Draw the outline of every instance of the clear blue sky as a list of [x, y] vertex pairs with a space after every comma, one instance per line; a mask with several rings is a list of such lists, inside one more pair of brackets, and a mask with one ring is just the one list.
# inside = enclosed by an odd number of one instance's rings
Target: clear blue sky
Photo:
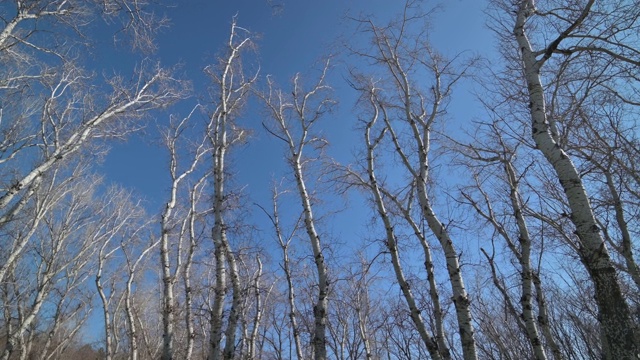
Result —
[[[223, 45], [228, 35], [231, 16], [238, 14], [238, 24], [261, 36], [258, 41], [261, 75], [272, 74], [283, 87], [296, 72], [304, 72], [317, 65], [319, 59], [336, 51], [336, 38], [352, 34], [351, 24], [343, 15], [372, 14], [382, 22], [400, 11], [403, 1], [379, 0], [277, 0], [284, 6], [275, 16], [267, 0], [240, 0], [217, 2], [206, 0], [182, 1], [158, 10], [171, 18], [171, 27], [158, 34], [159, 51], [155, 55], [167, 67], [181, 62], [186, 76], [192, 79], [197, 93], [204, 94], [207, 83], [201, 71], [205, 66], [214, 62], [214, 55]], [[133, 189], [149, 201], [150, 210], [157, 210], [167, 195], [167, 155], [157, 143], [155, 122], [165, 123], [169, 114], [160, 114], [149, 123], [145, 132], [113, 147], [103, 167], [108, 179]], [[485, 27], [482, 11], [487, 2], [472, 0], [453, 0], [445, 3], [433, 20], [431, 39], [436, 48], [445, 54], [452, 55], [462, 51], [484, 52], [492, 49], [491, 34]], [[261, 202], [268, 199], [269, 179], [282, 177], [281, 149], [260, 127], [259, 113], [249, 110], [242, 123], [256, 130], [250, 144], [236, 153], [239, 183], [247, 183], [249, 191], [260, 198]], [[337, 66], [330, 80], [340, 101], [339, 111], [325, 121], [325, 133], [331, 143], [331, 153], [339, 156], [341, 161], [348, 161], [354, 147], [354, 136], [360, 136], [351, 132], [355, 123], [355, 116], [349, 113], [353, 107], [354, 95], [342, 80], [345, 70]], [[473, 98], [466, 89], [459, 89], [450, 109], [456, 120], [463, 122], [474, 115]], [[106, 54], [97, 52], [107, 68], [125, 69], [135, 61], [120, 53]], [[197, 100], [191, 98], [173, 110], [185, 114]]]
[[[172, 25], [158, 35], [159, 52], [155, 55], [167, 67], [181, 62], [184, 75], [193, 81], [197, 97], [205, 94], [208, 83], [202, 72], [204, 67], [215, 62], [214, 56], [227, 40], [232, 15], [238, 14], [238, 25], [261, 35], [258, 41], [261, 75], [272, 74], [284, 89], [296, 72], [307, 72], [318, 65], [318, 61], [327, 55], [338, 52], [336, 39], [340, 36], [348, 37], [353, 34], [352, 24], [343, 15], [374, 14], [381, 23], [401, 10], [403, 1], [389, 0], [277, 0], [284, 4], [282, 11], [274, 15], [266, 0], [239, 0], [225, 1], [197, 0], [181, 2], [175, 6], [161, 9], [171, 20]], [[127, 141], [114, 144], [101, 169], [108, 183], [121, 184], [145, 198], [150, 212], [157, 213], [168, 197], [167, 153], [158, 140], [157, 124], [166, 124], [170, 113], [159, 113], [149, 122], [145, 132], [130, 137]], [[260, 111], [250, 108], [240, 122], [256, 131], [246, 147], [235, 149], [232, 155], [237, 175], [234, 184], [245, 187], [251, 201], [269, 208], [272, 179], [280, 179], [288, 174], [282, 156], [284, 148], [261, 128]], [[447, 56], [464, 51], [485, 54], [493, 49], [491, 34], [485, 27], [482, 11], [486, 1], [466, 0], [455, 0], [445, 3], [442, 10], [433, 20], [431, 38], [433, 45]], [[329, 153], [342, 162], [350, 162], [362, 135], [353, 131], [357, 117], [352, 113], [356, 96], [344, 81], [346, 70], [337, 64], [329, 80], [339, 101], [338, 111], [327, 117], [320, 126], [330, 143]], [[361, 246], [359, 239], [367, 236], [367, 225], [372, 213], [369, 209], [363, 209], [363, 199], [355, 197], [349, 203], [349, 208], [331, 219], [331, 226], [320, 229], [344, 245]], [[470, 89], [459, 88], [450, 107], [453, 131], [478, 114]], [[107, 71], [112, 68], [127, 73], [136, 60], [124, 52], [111, 53], [106, 48], [96, 50], [95, 60]], [[271, 232], [264, 216], [254, 208], [255, 219], [247, 220], [262, 227], [267, 243]], [[192, 97], [170, 110], [185, 115], [198, 100]], [[101, 334], [85, 334], [88, 341], [97, 340]], [[299, 209], [299, 203], [291, 203], [292, 208]], [[106, 34], [102, 41], [112, 41]]]
[[[372, 14], [381, 24], [402, 10], [403, 1], [377, 0], [284, 0], [283, 10], [274, 16], [267, 0], [242, 0], [226, 1], [224, 5], [216, 5], [210, 0], [186, 1], [166, 10], [167, 16], [171, 18], [172, 26], [158, 35], [159, 51], [157, 55], [165, 66], [181, 63], [185, 73], [193, 82], [198, 97], [206, 93], [207, 79], [201, 73], [206, 65], [214, 63], [214, 56], [227, 40], [231, 17], [238, 14], [238, 25], [261, 35], [258, 41], [261, 75], [271, 74], [285, 90], [295, 73], [317, 68], [319, 59], [340, 50], [336, 38], [353, 36], [353, 24], [344, 15]], [[147, 201], [148, 211], [157, 214], [168, 197], [167, 152], [159, 143], [156, 123], [165, 124], [169, 115], [165, 113], [150, 122], [145, 132], [132, 136], [127, 142], [116, 144], [108, 156], [103, 167], [107, 181], [121, 184], [133, 190]], [[272, 182], [290, 174], [282, 157], [283, 151], [282, 144], [274, 139], [262, 129], [260, 111], [252, 107], [239, 122], [246, 127], [254, 129], [254, 133], [247, 146], [235, 149], [232, 153], [235, 174], [234, 185], [244, 188], [249, 197], [248, 204], [255, 202], [269, 208]], [[438, 51], [451, 56], [463, 51], [486, 54], [493, 50], [492, 33], [486, 28], [483, 13], [486, 1], [454, 0], [446, 3], [433, 19], [431, 41]], [[339, 102], [338, 111], [324, 119], [320, 127], [330, 144], [329, 153], [342, 163], [350, 163], [361, 139], [361, 134], [354, 132], [358, 115], [353, 114], [356, 95], [343, 80], [347, 75], [343, 65], [337, 64], [329, 80]], [[371, 236], [367, 227], [372, 214], [361, 197], [354, 194], [349, 199], [346, 211], [343, 197], [330, 206], [330, 210], [343, 210], [331, 219], [331, 226], [320, 227], [331, 239], [352, 249], [362, 245], [361, 239]], [[478, 108], [470, 89], [463, 86], [457, 89], [449, 108], [449, 129], [457, 132], [478, 115]], [[247, 221], [259, 227], [268, 242], [272, 231], [265, 216], [255, 207], [251, 210], [255, 216]], [[186, 114], [196, 102], [196, 98], [185, 101], [171, 111]], [[282, 206], [298, 212], [299, 203], [289, 203]]]

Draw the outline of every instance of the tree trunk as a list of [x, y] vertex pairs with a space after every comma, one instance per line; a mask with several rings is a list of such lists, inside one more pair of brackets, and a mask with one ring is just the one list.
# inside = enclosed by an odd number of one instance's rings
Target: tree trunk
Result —
[[378, 183], [375, 172], [375, 160], [374, 149], [384, 135], [384, 131], [373, 141], [371, 137], [371, 131], [378, 117], [378, 109], [374, 94], [372, 89], [371, 98], [371, 104], [374, 108], [374, 115], [371, 121], [367, 125], [365, 133], [365, 143], [367, 147], [367, 171], [368, 181], [367, 186], [371, 192], [379, 215], [383, 221], [385, 227], [386, 239], [385, 244], [390, 253], [395, 275], [410, 311], [410, 316], [419, 334], [433, 360], [445, 359], [450, 359], [450, 355], [447, 348], [439, 349], [439, 343], [435, 341], [427, 329], [407, 280], [402, 269], [395, 236], [392, 223], [386, 208], [381, 190]]
[[601, 234], [580, 176], [570, 157], [552, 135], [546, 113], [544, 90], [540, 76], [540, 69], [545, 59], [537, 60], [526, 34], [525, 25], [527, 19], [534, 11], [532, 1], [521, 1], [513, 32], [520, 48], [528, 91], [532, 124], [532, 136], [537, 146], [554, 170], [567, 198], [571, 211], [570, 218], [576, 228], [576, 235], [580, 243], [579, 252], [580, 257], [587, 270], [595, 288], [595, 297], [598, 307], [599, 319], [602, 329], [602, 342], [605, 360], [622, 359], [635, 359], [640, 350], [635, 325], [619, 284], [616, 272]]

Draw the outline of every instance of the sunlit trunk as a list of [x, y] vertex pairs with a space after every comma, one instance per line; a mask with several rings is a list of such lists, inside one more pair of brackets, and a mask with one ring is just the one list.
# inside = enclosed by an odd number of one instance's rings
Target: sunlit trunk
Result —
[[611, 260], [607, 247], [601, 235], [594, 216], [590, 202], [579, 173], [569, 156], [552, 135], [547, 118], [544, 90], [540, 76], [540, 68], [544, 64], [544, 60], [537, 60], [527, 36], [525, 25], [527, 20], [533, 13], [534, 7], [532, 1], [522, 1], [518, 11], [515, 25], [513, 31], [521, 52], [524, 74], [528, 89], [533, 138], [538, 148], [553, 168], [568, 200], [571, 211], [570, 218], [576, 228], [576, 234], [581, 245], [579, 249], [581, 261], [585, 266], [594, 285], [596, 302], [598, 306], [599, 318], [602, 329], [602, 340], [605, 359], [633, 359], [640, 353], [640, 349], [635, 332], [635, 326], [627, 303], [621, 290], [616, 271]]

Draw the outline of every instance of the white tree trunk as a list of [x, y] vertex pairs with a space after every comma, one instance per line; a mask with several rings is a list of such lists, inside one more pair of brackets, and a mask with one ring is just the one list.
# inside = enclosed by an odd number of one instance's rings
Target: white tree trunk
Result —
[[[247, 94], [255, 78], [247, 79], [243, 71], [240, 55], [243, 50], [251, 46], [251, 39], [247, 37], [236, 41], [239, 32], [246, 31], [236, 25], [236, 18], [233, 17], [226, 55], [216, 66], [220, 71], [214, 71], [212, 66], [205, 69], [213, 79], [219, 96], [219, 100], [210, 118], [207, 130], [207, 135], [213, 154], [213, 202], [212, 206], [214, 221], [212, 232], [216, 270], [215, 293], [210, 322], [211, 329], [208, 360], [217, 360], [222, 357], [231, 358], [235, 356], [235, 338], [239, 317], [242, 312], [242, 298], [238, 268], [235, 255], [227, 237], [227, 224], [224, 217], [228, 210], [225, 191], [226, 153], [230, 146], [243, 140], [244, 132], [237, 129], [233, 121], [246, 99]], [[223, 311], [228, 279], [231, 283], [232, 299], [227, 325], [224, 352], [221, 346], [223, 331]]]
[[188, 218], [188, 225], [189, 243], [187, 256], [183, 273], [185, 304], [185, 311], [186, 343], [186, 347], [185, 360], [191, 360], [193, 355], [195, 338], [194, 316], [193, 311], [193, 292], [191, 282], [191, 267], [193, 263], [193, 257], [197, 246], [196, 239], [196, 205], [199, 199], [200, 190], [207, 177], [205, 173], [196, 183], [192, 188], [190, 194], [190, 208]]
[[102, 307], [104, 325], [105, 355], [105, 360], [112, 360], [112, 326], [110, 313], [109, 308], [109, 302], [107, 298], [103, 288], [102, 282], [103, 260], [101, 253], [98, 262], [98, 268], [95, 280], [96, 287], [101, 301]]
[[[208, 151], [204, 146], [204, 141], [198, 146], [188, 168], [181, 172], [178, 171], [178, 139], [197, 107], [196, 105], [189, 115], [169, 129], [165, 141], [170, 153], [169, 173], [172, 180], [170, 191], [170, 197], [161, 216], [161, 229], [160, 256], [162, 272], [163, 292], [163, 341], [162, 360], [172, 360], [174, 356], [173, 342], [174, 338], [175, 305], [174, 290], [175, 284], [180, 274], [182, 263], [180, 252], [184, 233], [190, 228], [189, 233], [192, 235], [193, 219], [194, 204], [191, 204], [190, 211], [182, 222], [182, 228], [179, 235], [178, 252], [175, 256], [170, 253], [171, 246], [170, 241], [171, 230], [176, 220], [172, 216], [178, 201], [178, 193], [182, 182], [195, 171], [200, 160]], [[172, 257], [175, 257], [175, 266], [171, 266]], [[195, 200], [192, 193], [191, 201]]]
[[[281, 91], [275, 90], [273, 83], [269, 81], [270, 91], [268, 95], [261, 95], [276, 124], [277, 130], [273, 131], [267, 127], [268, 131], [286, 144], [288, 153], [287, 158], [295, 179], [297, 191], [302, 208], [304, 225], [312, 250], [318, 283], [317, 300], [313, 307], [314, 323], [312, 342], [315, 360], [323, 360], [327, 359], [327, 342], [326, 338], [327, 316], [329, 285], [328, 270], [326, 265], [320, 237], [317, 231], [310, 194], [307, 187], [303, 164], [308, 161], [302, 157], [305, 146], [314, 143], [321, 143], [323, 139], [315, 138], [309, 133], [314, 124], [331, 104], [332, 100], [326, 97], [322, 97], [324, 92], [330, 88], [323, 83], [330, 63], [327, 62], [318, 81], [312, 89], [306, 92], [301, 89], [299, 82], [299, 73], [294, 77], [293, 84], [292, 98], [287, 101]], [[293, 111], [291, 116], [287, 113], [289, 108]], [[318, 101], [312, 105], [311, 101]]]
[[531, 266], [531, 241], [526, 221], [523, 214], [523, 210], [518, 187], [518, 179], [512, 164], [508, 159], [503, 159], [504, 166], [510, 188], [509, 195], [514, 213], [519, 233], [519, 239], [518, 237], [520, 251], [518, 252], [513, 243], [509, 242], [516, 257], [520, 264], [522, 295], [520, 301], [522, 309], [522, 315], [526, 328], [529, 341], [533, 349], [537, 360], [545, 360], [547, 359], [538, 328], [536, 318], [533, 307], [533, 283], [534, 271]]
[[[553, 137], [547, 117], [544, 90], [540, 76], [540, 70], [545, 61], [551, 56], [552, 48], [545, 51], [543, 58], [538, 61], [527, 36], [526, 21], [534, 13], [534, 5], [532, 0], [524, 0], [520, 3], [513, 32], [521, 52], [524, 74], [528, 89], [533, 138], [537, 146], [554, 170], [567, 198], [571, 211], [570, 218], [576, 228], [576, 234], [580, 243], [579, 249], [581, 260], [585, 266], [595, 287], [595, 297], [598, 305], [599, 319], [602, 329], [602, 342], [605, 359], [633, 359], [640, 353], [640, 346], [629, 308], [622, 293], [616, 272], [592, 210], [590, 202], [580, 176], [570, 157]], [[563, 40], [561, 35], [552, 46]], [[573, 24], [579, 24], [579, 19]], [[585, 10], [590, 7], [592, 0]]]
[[383, 193], [379, 186], [375, 171], [375, 156], [374, 152], [375, 148], [385, 136], [386, 131], [384, 129], [378, 137], [372, 139], [371, 132], [379, 116], [379, 108], [374, 90], [371, 90], [370, 97], [370, 103], [374, 110], [372, 120], [368, 122], [365, 131], [365, 143], [367, 147], [367, 173], [368, 181], [361, 181], [368, 187], [372, 194], [379, 215], [383, 222], [385, 229], [386, 239], [385, 244], [390, 253], [395, 275], [410, 311], [410, 316], [419, 334], [429, 353], [434, 360], [443, 359], [450, 359], [450, 355], [447, 347], [441, 349], [438, 342], [436, 341], [427, 329], [413, 294], [407, 281], [401, 265], [394, 231], [391, 219], [384, 202]]
[[275, 231], [279, 246], [282, 252], [282, 266], [287, 284], [287, 298], [289, 310], [288, 314], [289, 322], [291, 328], [297, 359], [302, 360], [303, 358], [300, 336], [300, 332], [297, 320], [297, 313], [295, 289], [293, 283], [293, 277], [288, 252], [289, 246], [296, 232], [295, 230], [298, 226], [301, 218], [298, 219], [291, 234], [285, 239], [281, 227], [278, 206], [279, 193], [275, 185], [272, 192], [272, 199], [273, 213], [269, 214], [265, 209], [261, 207], [265, 214], [269, 217]]
[[294, 163], [294, 171], [298, 190], [304, 211], [304, 219], [306, 231], [312, 246], [313, 253], [318, 279], [318, 294], [317, 301], [313, 309], [314, 319], [315, 323], [312, 342], [314, 349], [314, 359], [319, 360], [324, 360], [327, 358], [326, 349], [326, 329], [329, 285], [328, 274], [325, 262], [319, 235], [316, 229], [310, 199], [303, 176], [302, 167], [300, 161], [300, 153], [296, 155], [294, 149], [291, 149]]
[[138, 360], [139, 335], [135, 319], [136, 321], [133, 299], [133, 283], [137, 274], [138, 267], [146, 256], [149, 253], [160, 243], [160, 239], [147, 247], [133, 260], [130, 253], [129, 255], [125, 250], [125, 257], [128, 269], [128, 273], [124, 295], [124, 307], [126, 318], [126, 322], [128, 330], [129, 344], [129, 360]]
[[256, 256], [256, 260], [258, 268], [254, 276], [254, 284], [253, 282], [254, 292], [255, 313], [253, 320], [251, 332], [247, 339], [247, 359], [253, 359], [257, 358], [256, 346], [259, 327], [262, 319], [263, 310], [260, 279], [262, 278], [263, 266], [260, 256]]

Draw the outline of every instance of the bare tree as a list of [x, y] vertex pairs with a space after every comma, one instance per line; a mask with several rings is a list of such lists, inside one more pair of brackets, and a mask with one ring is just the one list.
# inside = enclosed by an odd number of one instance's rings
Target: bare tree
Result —
[[[629, 34], [637, 28], [637, 9], [628, 2], [604, 2], [586, 1], [575, 4], [562, 1], [539, 8], [534, 1], [527, 0], [514, 3], [496, 3], [502, 12], [496, 15], [495, 28], [502, 34], [510, 33], [519, 51], [519, 57], [515, 58], [506, 52], [509, 60], [517, 61], [520, 82], [518, 92], [523, 95], [515, 97], [528, 104], [528, 116], [531, 120], [532, 136], [536, 146], [554, 171], [556, 179], [561, 185], [570, 210], [569, 218], [573, 224], [577, 238], [576, 250], [594, 285], [594, 291], [599, 311], [599, 320], [602, 327], [603, 352], [605, 359], [632, 358], [639, 353], [637, 329], [624, 295], [601, 228], [595, 216], [589, 194], [566, 140], [566, 134], [572, 131], [570, 113], [553, 112], [555, 103], [546, 101], [556, 98], [555, 93], [565, 94], [564, 89], [552, 84], [561, 84], [571, 89], [572, 83], [566, 75], [594, 61], [600, 69], [598, 78], [590, 78], [609, 89], [619, 89], [620, 81], [633, 79], [635, 59], [638, 51], [629, 41]], [[628, 100], [628, 93], [613, 90], [615, 95]], [[579, 108], [574, 105], [570, 107], [576, 112]]]
[[[55, 36], [48, 42], [42, 38], [38, 38], [37, 34], [53, 29], [72, 30], [54, 32], [59, 36], [80, 35], [73, 40], [83, 42], [88, 41], [81, 34], [83, 29], [95, 19], [102, 17], [109, 22], [119, 23], [120, 27], [114, 37], [114, 41], [123, 41], [130, 44], [132, 48], [144, 51], [151, 51], [155, 50], [154, 34], [160, 29], [167, 25], [167, 19], [156, 15], [150, 7], [151, 2], [147, 1], [110, 0], [102, 1], [88, 0], [20, 1], [14, 0], [3, 5], [2, 10], [11, 15], [3, 17], [4, 27], [0, 33], [0, 52], [10, 52], [15, 54], [22, 50], [16, 48], [25, 48], [44, 53], [52, 53], [60, 56], [66, 39], [58, 41]], [[34, 20], [43, 25], [36, 26]]]
[[[41, 215], [35, 217], [41, 221], [32, 222], [26, 221], [27, 231], [23, 232], [18, 228], [17, 237], [28, 237], [19, 242], [33, 242], [25, 256], [17, 260], [10, 266], [12, 280], [15, 293], [15, 298], [4, 306], [17, 309], [18, 319], [13, 332], [8, 334], [7, 343], [2, 355], [2, 359], [8, 359], [14, 350], [18, 350], [21, 358], [27, 356], [33, 339], [32, 328], [39, 316], [41, 309], [53, 291], [58, 290], [57, 285], [61, 282], [60, 275], [67, 271], [74, 272], [80, 271], [87, 260], [81, 256], [90, 257], [90, 253], [93, 249], [88, 242], [78, 241], [78, 234], [86, 225], [86, 213], [91, 193], [95, 188], [91, 182], [79, 185], [77, 172], [72, 179], [58, 181], [56, 176], [47, 180], [46, 192], [39, 192], [35, 195], [38, 200], [35, 204], [42, 209]], [[58, 210], [67, 216], [61, 222], [54, 215]], [[64, 170], [58, 168], [54, 175], [62, 174]], [[86, 191], [80, 191], [74, 186], [85, 187]], [[19, 278], [15, 278], [16, 270], [21, 274]], [[74, 264], [81, 268], [71, 269]], [[24, 336], [26, 333], [30, 334], [25, 340]]]
[[[169, 174], [171, 179], [170, 198], [161, 214], [160, 257], [162, 268], [163, 294], [163, 324], [164, 330], [163, 337], [164, 341], [162, 359], [167, 360], [173, 359], [174, 355], [173, 343], [174, 339], [175, 305], [174, 289], [176, 281], [180, 278], [184, 259], [182, 255], [183, 243], [189, 236], [193, 235], [193, 215], [191, 208], [182, 216], [174, 214], [182, 184], [197, 168], [199, 163], [210, 150], [205, 144], [204, 139], [197, 145], [186, 168], [179, 168], [178, 151], [178, 141], [181, 134], [185, 131], [193, 112], [199, 108], [196, 106], [188, 116], [179, 121], [173, 121], [165, 136], [165, 142], [170, 154]], [[172, 255], [170, 239], [172, 234], [176, 244]], [[193, 249], [189, 252], [192, 257]], [[172, 231], [175, 227], [178, 232]]]
[[194, 261], [194, 256], [198, 245], [201, 244], [203, 230], [201, 230], [202, 227], [197, 225], [198, 221], [207, 210], [203, 211], [199, 211], [197, 207], [199, 203], [203, 202], [201, 198], [209, 174], [205, 173], [190, 189], [189, 203], [189, 207], [187, 219], [187, 227], [189, 243], [186, 258], [184, 262], [184, 269], [182, 273], [184, 290], [184, 297], [186, 340], [185, 359], [191, 359], [193, 355], [196, 337], [194, 309], [194, 294], [192, 282], [192, 268]]
[[[117, 191], [109, 192], [112, 197], [98, 198], [95, 193], [99, 187], [100, 179], [87, 173], [86, 161], [81, 159], [74, 169], [57, 168], [45, 178], [42, 188], [34, 194], [35, 212], [38, 208], [47, 209], [35, 231], [28, 226], [23, 234], [31, 236], [23, 253], [13, 264], [7, 279], [7, 285], [14, 287], [15, 298], [4, 304], [8, 311], [5, 315], [13, 325], [3, 351], [3, 358], [10, 358], [15, 351], [22, 358], [37, 355], [40, 360], [60, 356], [72, 342], [91, 312], [92, 297], [87, 280], [94, 271], [94, 265], [98, 268], [98, 285], [101, 285], [100, 277], [102, 265], [106, 257], [105, 252], [113, 252], [109, 244], [113, 239], [124, 234], [123, 230], [136, 214], [135, 208], [131, 206], [125, 216], [125, 198]], [[17, 321], [11, 320], [14, 316], [12, 308], [18, 313]], [[20, 271], [22, 280], [15, 278], [16, 271]], [[33, 225], [32, 221], [26, 221], [24, 225]], [[11, 227], [18, 225], [16, 221], [11, 223]]]
[[[123, 137], [142, 126], [138, 121], [149, 110], [164, 106], [183, 96], [186, 88], [183, 82], [172, 77], [169, 71], [148, 60], [142, 61], [130, 81], [119, 75], [105, 80], [106, 85], [111, 87], [112, 93], [89, 85], [94, 83], [93, 74], [83, 69], [74, 48], [91, 49], [81, 30], [99, 15], [111, 20], [125, 19], [123, 26], [137, 34], [131, 38], [133, 42], [147, 42], [151, 45], [152, 38], [133, 40], [141, 35], [151, 35], [158, 19], [146, 8], [147, 2], [66, 0], [62, 1], [14, 1], [2, 3], [0, 13], [4, 26], [0, 31], [0, 60], [4, 64], [0, 73], [0, 96], [4, 98], [0, 115], [0, 127], [5, 135], [0, 145], [0, 172], [3, 178], [0, 196], [0, 227], [5, 228], [33, 204], [33, 199], [45, 177], [86, 149], [97, 139]], [[23, 236], [6, 245], [8, 250], [0, 265], [0, 281], [4, 281], [7, 272], [21, 256], [31, 236]]]
[[264, 125], [268, 132], [286, 144], [288, 161], [295, 178], [299, 200], [302, 206], [304, 217], [304, 226], [312, 248], [318, 283], [317, 300], [313, 306], [314, 322], [313, 339], [314, 359], [327, 359], [326, 338], [327, 313], [329, 288], [328, 268], [325, 261], [322, 243], [318, 232], [313, 209], [311, 195], [307, 183], [306, 167], [312, 158], [304, 152], [307, 147], [316, 147], [321, 149], [327, 141], [313, 134], [313, 127], [322, 116], [328, 111], [334, 102], [329, 96], [330, 87], [324, 82], [329, 66], [329, 61], [327, 61], [317, 82], [310, 90], [303, 90], [299, 74], [293, 78], [293, 89], [290, 97], [274, 87], [276, 86], [270, 78], [268, 94], [261, 95], [269, 112], [273, 125]]
[[[525, 333], [533, 351], [532, 356], [538, 359], [547, 359], [545, 343], [555, 359], [562, 359], [561, 351], [551, 331], [545, 305], [545, 294], [541, 292], [540, 279], [540, 263], [536, 265], [532, 260], [536, 240], [530, 230], [526, 214], [529, 212], [521, 191], [521, 181], [528, 176], [527, 172], [532, 170], [532, 160], [525, 158], [522, 171], [517, 170], [516, 159], [523, 152], [518, 150], [524, 145], [508, 140], [506, 128], [510, 128], [497, 120], [480, 128], [476, 134], [479, 140], [459, 148], [460, 153], [472, 162], [466, 164], [474, 177], [474, 182], [469, 191], [465, 190], [461, 192], [465, 202], [492, 228], [497, 237], [503, 240], [512, 256], [518, 262], [519, 284], [521, 292], [513, 297], [519, 298], [519, 307], [514, 303], [507, 284], [499, 277], [497, 268], [501, 267], [495, 259], [495, 246], [492, 242], [491, 254], [481, 249], [488, 262], [493, 283], [518, 327]], [[501, 204], [489, 194], [485, 184], [488, 177], [498, 178], [502, 181], [495, 185], [496, 199], [504, 199], [505, 204]], [[506, 217], [499, 215], [505, 211], [510, 212], [511, 216]], [[544, 254], [538, 254], [539, 262]]]
[[[379, 75], [354, 73], [356, 85], [363, 93], [363, 100], [373, 96], [373, 100], [364, 100], [372, 103], [373, 123], [379, 116], [384, 123], [383, 130], [366, 138], [365, 145], [370, 151], [368, 156], [373, 156], [372, 150], [387, 137], [401, 164], [400, 168], [411, 178], [406, 197], [411, 198], [414, 190], [421, 214], [432, 235], [437, 239], [445, 255], [447, 272], [457, 319], [463, 356], [466, 359], [476, 359], [474, 331], [470, 308], [470, 300], [463, 280], [458, 252], [446, 226], [437, 215], [429, 189], [432, 178], [430, 174], [430, 150], [434, 128], [445, 113], [447, 102], [453, 87], [467, 72], [473, 61], [463, 62], [456, 58], [449, 60], [436, 52], [425, 40], [427, 36], [422, 23], [427, 21], [426, 15], [420, 13], [417, 2], [407, 1], [400, 20], [383, 27], [377, 26], [369, 19], [355, 21], [363, 25], [373, 44], [372, 51], [351, 50], [355, 55], [373, 62], [373, 71], [379, 71]], [[440, 350], [444, 351], [440, 356], [447, 357], [443, 342], [437, 345], [425, 331], [421, 335], [432, 357]], [[385, 224], [388, 242], [393, 236], [393, 223]], [[384, 81], [372, 85], [365, 79], [381, 76]], [[424, 79], [425, 74], [430, 77], [430, 85], [424, 86], [417, 78]], [[369, 183], [373, 184], [375, 178], [371, 178], [372, 167], [368, 165]], [[382, 193], [375, 198], [382, 200]], [[402, 288], [409, 285], [400, 283]], [[419, 322], [415, 314], [412, 318]], [[415, 29], [416, 22], [420, 28]]]
[[[244, 328], [245, 330], [244, 339], [246, 343], [246, 349], [243, 353], [243, 358], [250, 359], [259, 358], [258, 353], [258, 334], [260, 330], [263, 316], [264, 314], [264, 298], [268, 298], [269, 295], [275, 283], [270, 286], [270, 287], [263, 296], [261, 282], [263, 275], [263, 264], [260, 255], [256, 255], [255, 261], [256, 259], [257, 268], [252, 276], [253, 280], [251, 288], [252, 292], [253, 308], [254, 313], [251, 322], [250, 332], [247, 324], [248, 320], [244, 320]], [[247, 296], [247, 300], [249, 301], [251, 297]], [[248, 306], [244, 306], [245, 310]]]
[[273, 208], [271, 213], [266, 211], [261, 205], [260, 207], [269, 218], [273, 226], [278, 244], [282, 252], [282, 261], [281, 265], [287, 285], [287, 298], [289, 325], [291, 328], [297, 359], [303, 359], [303, 353], [300, 335], [300, 328], [298, 324], [298, 312], [296, 304], [296, 294], [293, 279], [293, 272], [291, 267], [291, 263], [289, 255], [289, 250], [291, 243], [302, 220], [303, 214], [301, 213], [289, 235], [285, 235], [280, 221], [280, 217], [278, 207], [279, 200], [283, 192], [279, 192], [275, 185], [272, 191], [272, 200]]
[[340, 274], [340, 280], [335, 282], [332, 292], [334, 300], [330, 303], [328, 321], [328, 345], [333, 357], [337, 359], [383, 359], [384, 350], [381, 346], [382, 336], [380, 329], [385, 321], [385, 314], [380, 310], [387, 306], [384, 297], [377, 293], [386, 286], [380, 286], [384, 281], [380, 274], [386, 273], [384, 267], [377, 263], [383, 253], [376, 254], [372, 260], [366, 259], [363, 252], [358, 251], [355, 261], [344, 264], [345, 268]]
[[137, 242], [145, 239], [135, 239], [141, 234], [134, 234], [133, 238], [127, 240], [128, 245], [122, 244], [123, 250], [125, 257], [127, 269], [127, 278], [124, 291], [124, 309], [126, 317], [127, 332], [129, 344], [129, 360], [138, 360], [141, 333], [137, 324], [137, 316], [134, 301], [134, 290], [133, 286], [135, 279], [141, 275], [140, 267], [144, 265], [144, 261], [148, 254], [160, 243], [160, 239], [149, 243], [144, 246], [135, 246]]
[[[226, 215], [229, 210], [229, 193], [226, 187], [227, 163], [227, 153], [230, 147], [245, 140], [245, 131], [239, 128], [235, 121], [241, 108], [246, 102], [249, 91], [257, 76], [248, 77], [240, 56], [251, 48], [252, 40], [247, 30], [237, 25], [235, 16], [232, 21], [229, 39], [224, 52], [217, 64], [206, 68], [205, 73], [210, 76], [213, 84], [212, 90], [213, 108], [210, 113], [206, 133], [212, 152], [213, 211], [214, 223], [212, 230], [216, 271], [215, 294], [211, 311], [209, 360], [220, 359], [233, 359], [236, 345], [235, 337], [241, 309], [242, 300], [240, 276], [235, 254], [229, 242]], [[232, 298], [225, 334], [224, 352], [220, 347], [223, 334], [223, 313], [228, 280], [231, 284]]]
[[95, 267], [95, 284], [101, 304], [103, 321], [105, 359], [112, 359], [118, 351], [118, 345], [116, 339], [114, 319], [119, 316], [121, 308], [124, 291], [121, 281], [121, 274], [117, 271], [125, 264], [118, 259], [121, 254], [123, 239], [128, 239], [134, 237], [136, 232], [140, 230], [141, 224], [145, 219], [145, 214], [141, 209], [141, 204], [134, 201], [132, 195], [120, 188], [112, 188], [107, 191], [102, 204], [103, 216], [96, 225], [96, 229], [91, 241], [99, 246]]
[[[372, 134], [379, 128], [375, 125], [380, 119], [380, 109], [377, 96], [378, 89], [373, 86], [369, 90], [368, 102], [372, 109], [372, 117], [365, 122], [364, 138], [366, 149], [366, 173], [362, 175], [349, 169], [347, 171], [350, 183], [364, 188], [371, 193], [378, 215], [384, 224], [385, 232], [385, 238], [384, 243], [390, 255], [396, 279], [401, 289], [405, 300], [410, 312], [410, 317], [431, 357], [435, 359], [450, 359], [449, 349], [445, 342], [444, 331], [442, 327], [443, 315], [440, 309], [440, 301], [436, 288], [431, 284], [432, 299], [436, 308], [435, 318], [437, 323], [435, 336], [428, 330], [402, 265], [398, 245], [398, 236], [394, 228], [396, 223], [388, 208], [386, 197], [396, 199], [396, 204], [400, 204], [395, 195], [384, 189], [378, 180], [376, 173], [376, 149], [387, 133], [386, 126]], [[431, 280], [435, 281], [435, 277], [430, 259], [430, 248], [424, 240], [427, 269]], [[404, 209], [405, 220], [415, 225], [410, 209]], [[419, 238], [424, 239], [419, 228], [418, 230]]]
[[[634, 126], [628, 120], [637, 116], [637, 106], [626, 103], [611, 93], [611, 89], [599, 89], [596, 82], [591, 82], [583, 87], [591, 86], [587, 92], [568, 91], [567, 97], [573, 97], [573, 101], [566, 105], [568, 111], [572, 111], [574, 116], [570, 119], [572, 132], [567, 138], [567, 150], [577, 162], [577, 166], [590, 193], [594, 214], [607, 244], [615, 253], [611, 256], [615, 266], [622, 274], [627, 273], [636, 288], [635, 294], [640, 290], [640, 270], [635, 259], [637, 248], [633, 240], [637, 228], [635, 204], [639, 195], [633, 188], [638, 179], [638, 173], [635, 169], [637, 157], [637, 137]], [[587, 76], [599, 68], [594, 66]], [[620, 280], [625, 281], [624, 275]]]

